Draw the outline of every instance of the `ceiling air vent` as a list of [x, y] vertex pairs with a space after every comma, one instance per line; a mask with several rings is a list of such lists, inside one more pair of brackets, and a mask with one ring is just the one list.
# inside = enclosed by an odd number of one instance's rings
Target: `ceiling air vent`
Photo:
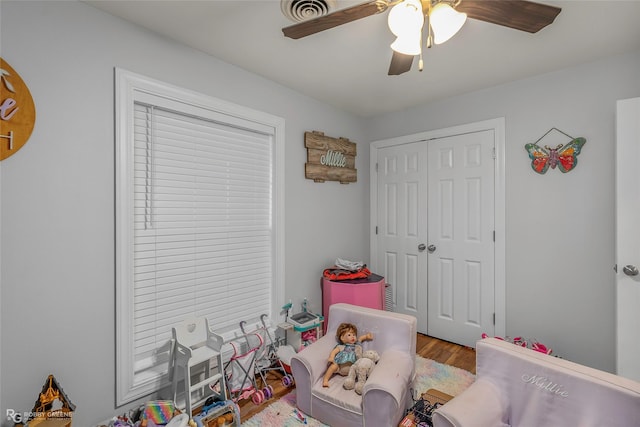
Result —
[[299, 22], [326, 15], [336, 7], [336, 0], [281, 0], [281, 9], [283, 14], [292, 21]]

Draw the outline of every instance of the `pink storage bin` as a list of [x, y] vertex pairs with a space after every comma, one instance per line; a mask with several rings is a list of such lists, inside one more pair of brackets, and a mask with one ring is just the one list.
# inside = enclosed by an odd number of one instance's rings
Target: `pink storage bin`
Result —
[[364, 307], [385, 310], [385, 279], [381, 276], [372, 273], [367, 279], [356, 279], [341, 281], [333, 281], [322, 277], [322, 283], [323, 305], [323, 314], [325, 318], [323, 329], [325, 333], [329, 321], [328, 317], [330, 305], [337, 303], [347, 303]]

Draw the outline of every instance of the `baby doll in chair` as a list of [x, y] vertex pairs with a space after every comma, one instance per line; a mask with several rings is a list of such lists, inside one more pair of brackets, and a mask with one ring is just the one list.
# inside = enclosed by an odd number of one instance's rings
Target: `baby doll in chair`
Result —
[[373, 339], [373, 334], [370, 332], [359, 337], [356, 326], [350, 323], [341, 323], [337, 329], [336, 334], [336, 338], [339, 343], [333, 349], [328, 359], [329, 365], [323, 379], [323, 387], [329, 387], [329, 380], [336, 373], [343, 376], [347, 376], [351, 367], [362, 354], [362, 349], [361, 342]]

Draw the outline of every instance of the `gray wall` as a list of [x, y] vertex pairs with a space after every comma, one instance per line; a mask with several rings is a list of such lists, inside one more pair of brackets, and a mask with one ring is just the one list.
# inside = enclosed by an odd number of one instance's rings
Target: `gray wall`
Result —
[[[0, 363], [0, 409], [30, 410], [47, 374], [54, 373], [78, 408], [74, 425], [86, 426], [115, 414], [114, 301], [114, 164], [113, 67], [119, 67], [282, 117], [286, 119], [286, 294], [296, 302], [308, 296], [312, 309], [320, 310], [319, 275], [337, 257], [368, 261], [369, 245], [369, 149], [365, 142], [498, 117], [506, 117], [507, 159], [507, 334], [536, 337], [565, 358], [610, 371], [614, 370], [613, 205], [614, 100], [640, 96], [640, 52], [530, 79], [363, 121], [262, 78], [132, 26], [84, 4], [72, 2], [0, 2], [0, 55], [20, 73], [34, 96], [37, 112], [36, 126], [29, 142], [16, 154], [0, 164], [0, 254]], [[304, 179], [303, 131], [318, 130], [358, 142], [357, 184], [317, 183]], [[532, 172], [523, 145], [537, 139], [552, 127], [588, 139], [576, 169], [567, 175], [553, 169], [542, 177]]]
[[[534, 338], [553, 348], [555, 354], [570, 360], [608, 371], [615, 371], [614, 238], [614, 178], [615, 100], [640, 96], [640, 51], [536, 77], [394, 113], [368, 119], [365, 125], [367, 140], [371, 141], [505, 116], [506, 136], [506, 331], [508, 335]], [[541, 176], [533, 171], [524, 145], [537, 140], [554, 127], [575, 137], [582, 136], [587, 140], [576, 168], [565, 175], [556, 168]], [[556, 146], [559, 133], [553, 132], [540, 143]], [[425, 84], [433, 84], [433, 80], [425, 79]]]
[[[36, 103], [36, 125], [30, 140], [20, 151], [1, 163], [1, 321], [2, 361], [1, 369], [2, 423], [6, 408], [30, 411], [48, 373], [54, 373], [78, 409], [73, 425], [85, 427], [114, 415], [115, 374], [114, 341], [115, 307], [114, 267], [114, 67], [119, 67], [284, 118], [286, 122], [286, 249], [286, 296], [297, 303], [307, 296], [313, 310], [322, 310], [319, 280], [322, 270], [337, 257], [364, 259], [368, 254], [368, 173], [369, 151], [359, 119], [191, 49], [146, 32], [81, 2], [1, 2], [1, 55], [25, 80]], [[344, 186], [336, 182], [316, 183], [304, 178], [305, 151], [302, 133], [307, 130], [319, 130], [330, 136], [345, 137], [357, 143], [358, 182]]]

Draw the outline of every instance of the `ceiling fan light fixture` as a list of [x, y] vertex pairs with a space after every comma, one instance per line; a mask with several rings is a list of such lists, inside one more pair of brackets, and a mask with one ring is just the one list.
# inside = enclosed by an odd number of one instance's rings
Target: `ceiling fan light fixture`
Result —
[[419, 34], [424, 24], [424, 17], [422, 10], [421, 2], [418, 0], [405, 0], [394, 6], [390, 11], [388, 15], [388, 25], [391, 32], [398, 38], [415, 37], [415, 34]]
[[394, 51], [405, 55], [409, 55], [413, 56], [421, 54], [421, 41], [420, 34], [416, 34], [418, 35], [398, 37], [396, 39], [390, 46]]
[[433, 7], [429, 15], [429, 23], [433, 31], [434, 41], [435, 44], [440, 44], [445, 42], [455, 35], [462, 27], [466, 21], [467, 17], [467, 13], [461, 13], [457, 11], [446, 2], [440, 2]]

